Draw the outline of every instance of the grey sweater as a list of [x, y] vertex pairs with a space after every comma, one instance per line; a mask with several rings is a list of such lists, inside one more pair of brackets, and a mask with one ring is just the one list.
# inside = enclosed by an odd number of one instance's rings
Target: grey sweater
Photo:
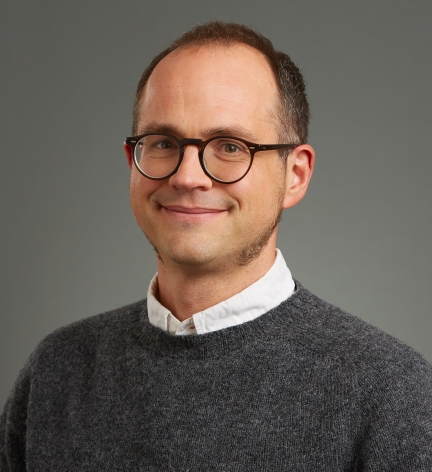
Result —
[[5, 407], [0, 424], [0, 471], [7, 471], [291, 471], [318, 472], [357, 471], [432, 471], [432, 368], [421, 356], [395, 339], [330, 305], [298, 286], [297, 292], [289, 299], [263, 316], [241, 325], [199, 336], [174, 337], [148, 323], [145, 301], [78, 322], [51, 334], [40, 344], [23, 369]]

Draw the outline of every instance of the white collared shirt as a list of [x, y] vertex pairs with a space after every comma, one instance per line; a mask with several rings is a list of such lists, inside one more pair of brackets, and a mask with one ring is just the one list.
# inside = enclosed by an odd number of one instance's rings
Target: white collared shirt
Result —
[[293, 294], [295, 286], [291, 273], [286, 264], [281, 252], [276, 248], [276, 258], [274, 263], [265, 275], [248, 287], [230, 298], [200, 312], [194, 314], [189, 318], [181, 322], [166, 308], [157, 300], [155, 295], [158, 291], [157, 273], [153, 278], [148, 289], [147, 299], [149, 322], [155, 326], [174, 335], [203, 334], [238, 325], [256, 318], [274, 308]]

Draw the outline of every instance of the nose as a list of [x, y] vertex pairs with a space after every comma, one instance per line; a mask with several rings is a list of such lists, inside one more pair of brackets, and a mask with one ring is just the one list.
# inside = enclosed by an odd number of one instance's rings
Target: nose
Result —
[[184, 147], [183, 159], [176, 173], [171, 176], [169, 180], [170, 185], [179, 189], [190, 190], [196, 188], [200, 188], [207, 190], [211, 188], [213, 184], [213, 182], [205, 173], [201, 166], [199, 159], [200, 146], [189, 144]]

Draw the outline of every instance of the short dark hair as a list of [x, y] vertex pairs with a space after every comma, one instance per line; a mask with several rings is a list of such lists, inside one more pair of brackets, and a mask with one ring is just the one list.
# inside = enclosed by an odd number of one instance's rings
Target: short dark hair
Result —
[[299, 144], [306, 143], [307, 139], [309, 118], [310, 117], [309, 106], [306, 95], [304, 79], [300, 71], [287, 54], [276, 50], [270, 40], [250, 28], [240, 24], [213, 21], [195, 27], [185, 33], [177, 39], [167, 48], [156, 56], [142, 74], [136, 92], [133, 113], [133, 128], [132, 133], [136, 135], [139, 116], [139, 105], [143, 90], [151, 74], [159, 62], [170, 53], [178, 49], [184, 49], [192, 47], [221, 46], [230, 46], [236, 44], [246, 44], [261, 52], [265, 57], [274, 73], [280, 97], [279, 105], [276, 115], [281, 124], [280, 135], [281, 140], [296, 140]]

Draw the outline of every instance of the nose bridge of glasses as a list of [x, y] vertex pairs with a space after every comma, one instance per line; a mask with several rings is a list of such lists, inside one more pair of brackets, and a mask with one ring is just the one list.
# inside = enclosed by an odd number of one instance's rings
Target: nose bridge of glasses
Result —
[[[203, 150], [205, 146], [205, 142], [200, 139], [189, 138], [185, 138], [179, 141], [180, 153], [180, 161], [178, 167], [177, 173], [184, 171], [188, 174], [191, 172], [195, 173], [197, 169], [195, 166], [197, 166], [200, 168], [200, 172], [204, 171], [206, 174], [202, 160]], [[195, 148], [195, 151], [192, 149]]]
[[203, 161], [203, 153], [204, 145], [202, 140], [198, 139], [182, 139], [179, 143], [179, 148], [180, 152], [179, 159], [175, 172], [172, 178], [174, 184], [178, 186], [191, 187], [202, 186], [207, 187], [211, 186], [211, 178], [205, 168], [205, 165]]
[[193, 138], [184, 138], [179, 141], [179, 146], [183, 153], [184, 153], [186, 147], [189, 146], [193, 146], [198, 148], [198, 152], [200, 153], [202, 152], [204, 147], [204, 143], [201, 139]]

